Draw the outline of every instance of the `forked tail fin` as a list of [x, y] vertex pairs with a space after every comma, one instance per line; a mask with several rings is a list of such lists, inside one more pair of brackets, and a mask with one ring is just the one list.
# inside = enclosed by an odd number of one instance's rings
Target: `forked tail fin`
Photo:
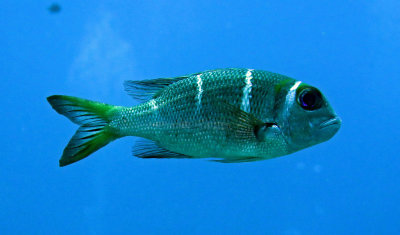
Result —
[[75, 97], [58, 95], [54, 95], [47, 98], [48, 101], [51, 105], [58, 113], [63, 115], [70, 119], [73, 122], [80, 125], [78, 129], [67, 145], [59, 162], [61, 167], [71, 164], [88, 156], [110, 142], [118, 138], [112, 131], [108, 124], [111, 121], [112, 115], [116, 110], [116, 106], [101, 103]]

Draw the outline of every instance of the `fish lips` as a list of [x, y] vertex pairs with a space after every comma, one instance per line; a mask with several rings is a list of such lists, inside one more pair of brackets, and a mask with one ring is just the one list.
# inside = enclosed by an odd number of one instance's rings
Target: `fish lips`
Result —
[[322, 129], [333, 126], [340, 127], [342, 122], [340, 118], [336, 116], [336, 117], [329, 119], [325, 121], [320, 124], [319, 129]]
[[327, 140], [334, 136], [340, 128], [341, 126], [342, 120], [337, 116], [334, 117], [329, 119], [323, 122], [319, 125], [319, 130], [321, 134], [326, 138], [323, 139]]

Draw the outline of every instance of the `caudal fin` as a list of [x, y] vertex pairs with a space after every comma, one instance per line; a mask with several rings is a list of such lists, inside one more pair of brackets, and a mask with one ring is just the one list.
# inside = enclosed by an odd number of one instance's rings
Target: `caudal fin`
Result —
[[73, 122], [80, 125], [78, 129], [67, 145], [59, 162], [61, 167], [71, 164], [88, 156], [110, 142], [118, 138], [112, 131], [108, 124], [111, 120], [112, 114], [116, 110], [116, 106], [101, 103], [75, 97], [58, 95], [54, 95], [47, 98], [48, 101], [51, 105], [58, 113], [63, 115], [70, 119]]

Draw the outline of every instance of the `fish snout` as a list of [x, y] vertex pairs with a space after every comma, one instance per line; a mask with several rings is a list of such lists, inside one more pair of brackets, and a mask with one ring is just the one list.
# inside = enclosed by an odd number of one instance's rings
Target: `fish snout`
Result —
[[336, 117], [329, 119], [325, 121], [320, 124], [319, 129], [322, 129], [333, 126], [340, 127], [342, 122], [341, 118], [337, 116]]
[[324, 141], [328, 140], [334, 136], [337, 133], [341, 126], [342, 121], [341, 120], [338, 116], [336, 116], [334, 117], [322, 122], [319, 126], [319, 136], [320, 140]]

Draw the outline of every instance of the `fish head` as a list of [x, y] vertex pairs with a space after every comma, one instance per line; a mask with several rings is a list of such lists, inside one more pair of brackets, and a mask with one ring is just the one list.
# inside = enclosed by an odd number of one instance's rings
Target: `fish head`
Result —
[[297, 81], [288, 88], [288, 89], [281, 107], [281, 114], [279, 117], [282, 131], [291, 153], [316, 144], [318, 144], [328, 140], [334, 136], [340, 128], [341, 124], [341, 119], [336, 114], [324, 95], [316, 88], [307, 84]]

